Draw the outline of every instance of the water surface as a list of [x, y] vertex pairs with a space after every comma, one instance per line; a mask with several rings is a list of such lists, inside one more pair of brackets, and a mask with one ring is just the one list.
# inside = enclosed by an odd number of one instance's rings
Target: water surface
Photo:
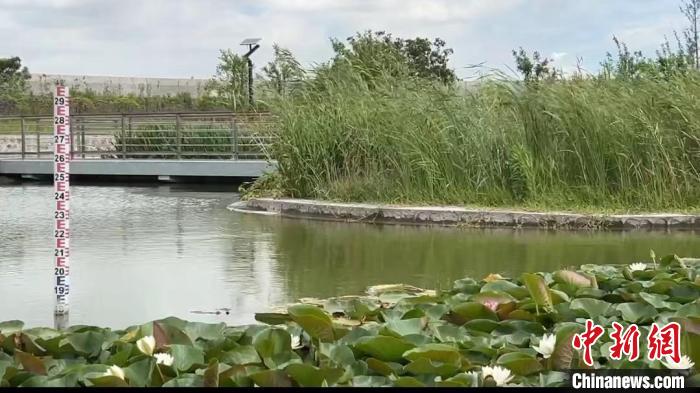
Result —
[[[234, 186], [173, 185], [135, 186], [83, 186], [72, 186], [71, 324], [89, 324], [120, 328], [172, 315], [191, 320], [237, 324], [254, 322], [252, 314], [305, 297], [322, 297], [362, 293], [368, 285], [402, 282], [424, 287], [449, 286], [453, 280], [467, 275], [480, 278], [492, 272], [513, 276], [524, 271], [541, 271], [582, 264], [633, 262], [647, 258], [651, 247], [660, 255], [673, 252], [683, 256], [700, 256], [700, 238], [693, 232], [560, 232], [529, 230], [483, 230], [337, 223], [240, 214], [225, 209], [237, 199]], [[21, 319], [31, 326], [53, 326], [52, 186], [26, 183], [22, 185], [0, 186], [0, 320]], [[212, 311], [219, 308], [232, 308], [231, 315], [197, 314], [192, 311]]]

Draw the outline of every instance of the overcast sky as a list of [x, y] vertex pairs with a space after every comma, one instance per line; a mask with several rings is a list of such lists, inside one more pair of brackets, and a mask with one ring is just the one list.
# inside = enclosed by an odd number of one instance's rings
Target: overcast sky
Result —
[[253, 56], [258, 68], [270, 59], [272, 42], [290, 48], [304, 65], [325, 61], [331, 56], [329, 37], [344, 38], [360, 30], [384, 30], [402, 37], [442, 37], [454, 50], [451, 65], [463, 77], [471, 74], [467, 66], [481, 63], [504, 70], [513, 66], [511, 49], [521, 46], [555, 58], [558, 66], [569, 69], [582, 57], [585, 69], [595, 71], [606, 53], [614, 49], [612, 38], [615, 34], [634, 48], [652, 55], [667, 34], [671, 39], [674, 29], [681, 30], [686, 23], [678, 9], [678, 0], [103, 0], [0, 0], [0, 57], [20, 56], [32, 73], [188, 78], [208, 78], [215, 70], [219, 48], [229, 48], [244, 51], [238, 44], [245, 37], [263, 37], [261, 50]]

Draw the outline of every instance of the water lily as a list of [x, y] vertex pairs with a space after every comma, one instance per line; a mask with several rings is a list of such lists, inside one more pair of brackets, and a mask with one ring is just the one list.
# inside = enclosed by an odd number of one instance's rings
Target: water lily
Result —
[[118, 367], [120, 366], [112, 365], [114, 366], [109, 367], [105, 373], [104, 372], [104, 376], [113, 376], [123, 380], [125, 379], [125, 374], [122, 368]]
[[538, 345], [533, 347], [538, 353], [542, 354], [545, 359], [547, 359], [551, 356], [554, 351], [555, 346], [556, 342], [556, 336], [553, 334], [545, 334], [540, 341]]
[[496, 300], [485, 300], [481, 303], [485, 306], [495, 312], [496, 312], [499, 305], [499, 302]]
[[479, 373], [475, 371], [470, 371], [465, 373], [470, 379], [471, 381], [471, 385], [472, 387], [476, 387], [478, 386], [480, 377], [479, 378]]
[[671, 369], [684, 370], [692, 368], [695, 364], [687, 355], [683, 355], [680, 359], [680, 361], [676, 362], [668, 356], [666, 357], [666, 361], [660, 361], [667, 369]]
[[642, 262], [637, 262], [639, 263], [633, 263], [629, 265], [629, 270], [633, 272], [636, 271], [642, 271], [646, 270], [646, 264]]
[[172, 366], [174, 360], [173, 356], [167, 353], [157, 353], [153, 355], [156, 360], [157, 365], [158, 364], [162, 364], [166, 366]]
[[495, 273], [491, 273], [483, 279], [483, 281], [488, 283], [496, 281], [502, 280], [505, 278], [499, 274]]
[[291, 348], [294, 350], [302, 348], [304, 346], [302, 342], [302, 338], [301, 335], [292, 335], [291, 338]]
[[136, 344], [137, 348], [145, 355], [152, 356], [154, 352], [156, 344], [154, 336], [145, 336], [137, 341]]
[[490, 366], [483, 366], [482, 369], [482, 374], [484, 379], [489, 376], [493, 378], [497, 386], [503, 386], [509, 382], [513, 379], [513, 375], [511, 375], [511, 371], [509, 369], [498, 366], [488, 367]]

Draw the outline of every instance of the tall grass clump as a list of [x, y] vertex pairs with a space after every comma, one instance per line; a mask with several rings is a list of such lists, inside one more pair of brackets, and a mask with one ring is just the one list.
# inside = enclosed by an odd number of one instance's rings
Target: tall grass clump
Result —
[[280, 128], [274, 154], [279, 163], [275, 181], [263, 180], [266, 185], [273, 184], [285, 195], [294, 197], [398, 203], [462, 204], [556, 208], [596, 208], [625, 210], [696, 209], [700, 203], [700, 77], [695, 73], [664, 79], [617, 80], [594, 77], [532, 83], [498, 80], [486, 81], [467, 91], [407, 74], [400, 63], [385, 58], [372, 62], [340, 57], [332, 63], [318, 68], [314, 77], [293, 95], [270, 103], [280, 119]]

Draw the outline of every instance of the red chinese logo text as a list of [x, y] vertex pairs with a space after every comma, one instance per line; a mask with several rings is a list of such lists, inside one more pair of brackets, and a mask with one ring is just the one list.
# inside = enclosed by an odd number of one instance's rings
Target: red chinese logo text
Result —
[[593, 362], [591, 351], [591, 348], [603, 333], [604, 329], [600, 326], [594, 324], [592, 320], [586, 320], [586, 329], [584, 333], [576, 334], [573, 338], [572, 344], [574, 348], [579, 350], [583, 348], [584, 350], [584, 361], [587, 365], [592, 366]]
[[648, 360], [659, 360], [668, 355], [674, 362], [678, 363], [680, 360], [680, 326], [677, 322], [672, 322], [661, 328], [655, 323], [652, 324], [647, 338], [649, 351], [648, 356]]
[[[679, 362], [681, 358], [680, 347], [680, 324], [673, 322], [661, 327], [656, 323], [651, 324], [647, 340], [648, 351], [647, 356], [649, 360], [660, 360], [667, 356], [675, 362]], [[639, 343], [640, 331], [638, 325], [632, 324], [625, 329], [620, 323], [612, 322], [613, 331], [610, 336], [614, 343], [610, 348], [610, 358], [618, 360], [622, 359], [622, 354], [627, 355], [630, 361], [638, 360], [640, 351]], [[591, 348], [604, 333], [604, 328], [587, 319], [584, 332], [574, 335], [572, 341], [573, 348], [579, 350], [583, 349], [583, 360], [586, 365], [593, 366], [593, 361]]]

